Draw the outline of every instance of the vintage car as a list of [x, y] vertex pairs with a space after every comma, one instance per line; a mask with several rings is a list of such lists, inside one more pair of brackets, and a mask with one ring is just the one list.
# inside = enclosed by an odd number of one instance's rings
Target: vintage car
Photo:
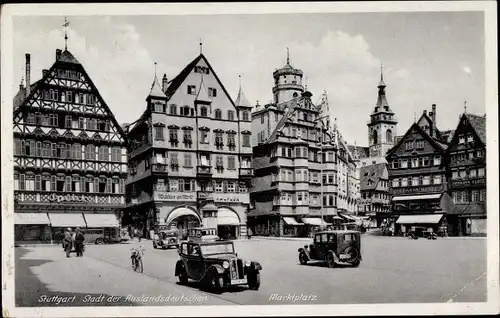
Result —
[[178, 247], [179, 245], [179, 231], [174, 229], [166, 229], [159, 227], [153, 238], [153, 248], [158, 249], [156, 248], [161, 248], [166, 249], [172, 247]]
[[298, 250], [299, 254], [299, 260], [300, 264], [305, 265], [309, 261], [324, 261], [331, 268], [336, 267], [338, 263], [346, 263], [355, 267], [359, 266], [362, 259], [361, 254], [361, 237], [360, 232], [349, 230], [334, 230], [330, 231], [316, 232], [313, 244], [306, 245]]
[[180, 260], [177, 261], [175, 269], [175, 276], [178, 276], [179, 284], [187, 284], [189, 278], [200, 283], [202, 288], [217, 293], [221, 292], [224, 287], [247, 285], [251, 290], [258, 290], [260, 286], [260, 275], [261, 265], [257, 262], [242, 259], [238, 257], [234, 250], [234, 246], [232, 242], [222, 241], [197, 243], [197, 242], [190, 241], [181, 243], [179, 250]]

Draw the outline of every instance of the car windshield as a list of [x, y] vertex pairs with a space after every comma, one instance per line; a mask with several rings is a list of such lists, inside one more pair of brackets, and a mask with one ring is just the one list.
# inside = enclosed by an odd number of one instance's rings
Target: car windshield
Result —
[[217, 244], [201, 245], [201, 248], [203, 255], [219, 254], [230, 253], [234, 253], [234, 247], [232, 243], [229, 243], [225, 244]]

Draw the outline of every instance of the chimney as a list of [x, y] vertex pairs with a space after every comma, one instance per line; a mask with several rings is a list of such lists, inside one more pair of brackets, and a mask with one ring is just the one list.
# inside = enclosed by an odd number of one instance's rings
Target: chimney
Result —
[[30, 54], [28, 53], [25, 54], [26, 62], [25, 70], [26, 74], [25, 76], [26, 78], [26, 95], [27, 97], [30, 93], [30, 65], [31, 67], [30, 58]]
[[48, 72], [48, 70], [47, 69], [43, 69], [42, 72], [42, 77], [44, 77]]
[[165, 94], [166, 93], [168, 84], [168, 82], [166, 74], [164, 74], [162, 80], [162, 90]]
[[60, 49], [56, 49], [56, 61], [58, 61], [60, 59], [62, 51]]
[[435, 127], [436, 125], [436, 104], [432, 104], [432, 118], [431, 118], [434, 124]]
[[[427, 115], [427, 110], [424, 110], [423, 113], [425, 115]], [[432, 114], [431, 112], [430, 114]]]

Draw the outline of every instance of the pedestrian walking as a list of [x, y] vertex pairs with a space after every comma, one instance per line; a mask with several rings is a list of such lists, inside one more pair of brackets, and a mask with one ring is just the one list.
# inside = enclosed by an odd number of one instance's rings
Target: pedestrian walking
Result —
[[84, 240], [85, 238], [83, 233], [79, 228], [76, 229], [75, 238], [75, 248], [77, 256], [77, 257], [81, 257], [83, 256]]
[[71, 228], [67, 228], [67, 229], [64, 234], [63, 242], [63, 246], [66, 253], [66, 257], [69, 258], [70, 256], [73, 241], [72, 238]]
[[248, 232], [248, 239], [250, 240], [253, 234], [251, 229], [249, 227]]

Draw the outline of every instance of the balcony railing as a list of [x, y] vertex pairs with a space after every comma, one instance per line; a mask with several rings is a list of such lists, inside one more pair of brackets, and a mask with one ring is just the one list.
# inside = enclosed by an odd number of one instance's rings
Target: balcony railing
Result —
[[203, 166], [199, 165], [201, 166], [197, 166], [197, 172], [198, 176], [211, 176], [212, 174], [212, 167], [210, 166]]
[[168, 165], [166, 164], [152, 164], [151, 168], [153, 173], [168, 173]]

